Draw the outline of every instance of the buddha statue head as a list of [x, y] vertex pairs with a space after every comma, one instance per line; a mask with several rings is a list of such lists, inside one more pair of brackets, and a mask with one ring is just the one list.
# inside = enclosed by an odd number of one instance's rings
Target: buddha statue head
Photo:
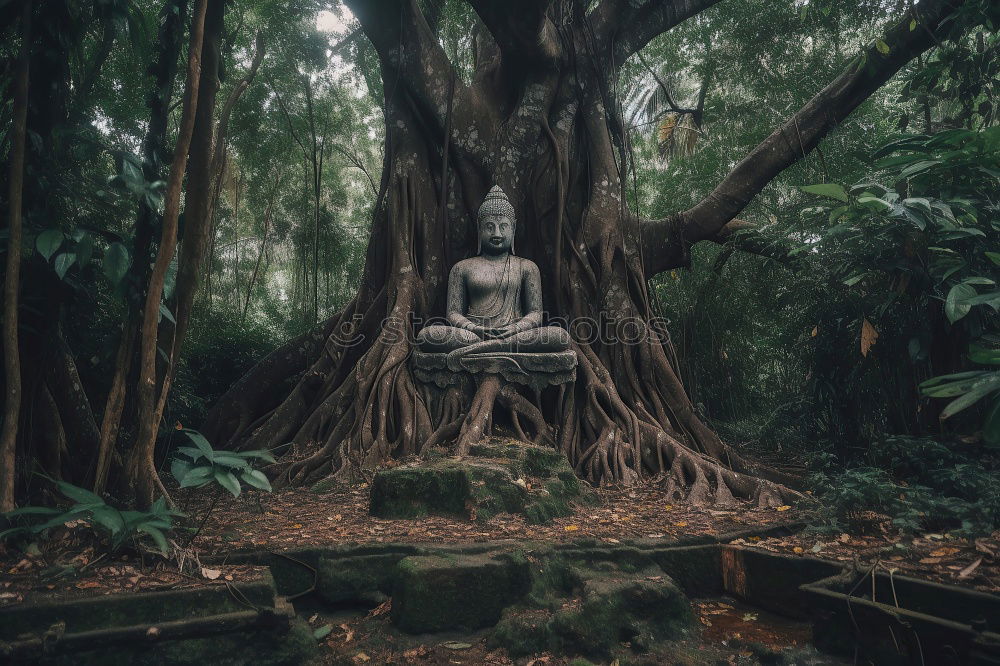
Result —
[[514, 253], [513, 245], [515, 230], [515, 211], [507, 196], [498, 185], [494, 185], [485, 198], [478, 211], [478, 254], [486, 253], [492, 255]]

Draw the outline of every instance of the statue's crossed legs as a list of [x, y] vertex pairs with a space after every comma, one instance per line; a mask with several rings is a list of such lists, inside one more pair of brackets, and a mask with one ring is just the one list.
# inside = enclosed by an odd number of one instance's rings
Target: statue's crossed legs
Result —
[[539, 327], [523, 331], [509, 337], [500, 339], [484, 339], [472, 331], [444, 325], [432, 325], [421, 330], [417, 337], [417, 345], [422, 351], [432, 353], [448, 353], [448, 366], [454, 370], [460, 369], [460, 359], [470, 354], [485, 353], [546, 353], [567, 351], [570, 344], [570, 336], [566, 330], [555, 326]]

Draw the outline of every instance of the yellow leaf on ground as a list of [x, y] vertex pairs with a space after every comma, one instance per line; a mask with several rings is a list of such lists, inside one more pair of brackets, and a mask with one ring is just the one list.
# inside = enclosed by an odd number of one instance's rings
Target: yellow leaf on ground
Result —
[[863, 356], [867, 356], [871, 347], [874, 345], [879, 335], [875, 328], [873, 326], [867, 319], [863, 319], [861, 330], [861, 336], [860, 349]]
[[946, 546], [935, 549], [929, 553], [933, 557], [940, 557], [949, 556], [958, 553], [960, 549], [956, 547]]
[[579, 529], [580, 528], [576, 525], [568, 525], [564, 527], [565, 532], [566, 531], [575, 531]]
[[299, 529], [303, 527], [304, 526], [300, 523], [296, 523], [291, 526], [294, 529]]
[[815, 337], [818, 335], [819, 329], [818, 331], [818, 326], [814, 326], [814, 327], [811, 332], [811, 337]]
[[775, 510], [781, 512], [789, 510], [792, 507], [788, 505], [783, 505], [775, 508]]
[[675, 523], [676, 528], [677, 527], [685, 527], [689, 524], [685, 521], [679, 521]]
[[793, 549], [793, 552], [798, 554], [804, 552], [804, 550], [803, 548], [799, 546], [795, 546]]
[[667, 504], [666, 506], [665, 504], [665, 510], [669, 511], [673, 509], [673, 507], [671, 504]]

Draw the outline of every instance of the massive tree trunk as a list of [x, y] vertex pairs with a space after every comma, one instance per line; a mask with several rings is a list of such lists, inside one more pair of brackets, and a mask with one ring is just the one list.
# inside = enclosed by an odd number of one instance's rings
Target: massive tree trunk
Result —
[[[459, 79], [415, 1], [347, 0], [380, 57], [385, 95], [386, 156], [361, 288], [347, 308], [317, 328], [326, 341], [313, 352], [304, 338], [283, 348], [246, 376], [211, 412], [203, 430], [218, 446], [277, 449], [285, 454], [276, 468], [278, 484], [302, 484], [375, 466], [386, 457], [420, 453], [427, 444], [445, 440], [459, 432], [460, 413], [442, 413], [423, 399], [408, 363], [417, 321], [443, 315], [449, 268], [475, 251], [476, 210], [492, 184], [501, 185], [517, 211], [515, 250], [540, 266], [547, 315], [568, 325], [579, 361], [575, 385], [556, 399], [542, 399], [536, 405], [504, 390], [493, 396], [522, 434], [549, 435], [583, 477], [596, 484], [636, 481], [644, 472], [663, 474], [671, 491], [696, 502], [728, 503], [739, 497], [772, 506], [793, 497], [786, 475], [746, 461], [698, 418], [679, 378], [672, 345], [650, 305], [646, 281], [660, 271], [687, 265], [691, 243], [722, 239], [735, 215], [779, 172], [812, 149], [828, 131], [918, 53], [932, 45], [942, 17], [959, 2], [926, 0], [918, 5], [915, 31], [909, 13], [885, 34], [888, 55], [872, 48], [749, 155], [701, 204], [662, 220], [641, 220], [628, 210], [625, 193], [629, 160], [619, 104], [614, 95], [620, 65], [654, 37], [713, 4], [714, 0], [632, 2], [604, 0], [588, 13], [586, 2], [470, 0], [481, 20], [476, 36], [476, 69], [471, 85]], [[290, 387], [281, 400], [268, 393], [282, 382]]]

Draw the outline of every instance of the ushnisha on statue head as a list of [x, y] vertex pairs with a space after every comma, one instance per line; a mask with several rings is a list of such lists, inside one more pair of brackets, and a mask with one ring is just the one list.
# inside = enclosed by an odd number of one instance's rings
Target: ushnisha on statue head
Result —
[[514, 255], [515, 213], [514, 208], [507, 196], [498, 185], [494, 185], [486, 196], [478, 211], [477, 221], [478, 227], [478, 243], [477, 254], [484, 254], [497, 255], [509, 253]]

